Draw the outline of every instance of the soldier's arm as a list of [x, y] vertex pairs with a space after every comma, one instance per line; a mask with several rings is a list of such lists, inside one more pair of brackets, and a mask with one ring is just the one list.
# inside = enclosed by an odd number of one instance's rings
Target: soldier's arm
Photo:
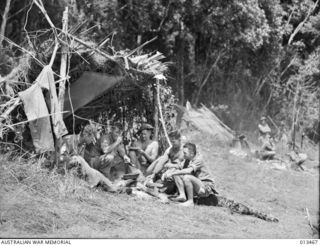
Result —
[[149, 163], [151, 163], [156, 160], [156, 159], [158, 155], [158, 149], [159, 147], [157, 142], [156, 142], [154, 143], [153, 144], [152, 149], [150, 154], [148, 154], [144, 151], [141, 152], [142, 155], [146, 158]]
[[119, 138], [113, 143], [110, 143], [110, 141], [108, 137], [102, 137], [101, 144], [101, 148], [104, 154], [108, 154], [112, 152], [117, 149], [120, 144], [121, 144], [122, 140], [123, 139]]
[[193, 174], [191, 173], [195, 170], [191, 167], [189, 167], [187, 168], [175, 171], [174, 170], [171, 174], [171, 176], [182, 175], [189, 174]]

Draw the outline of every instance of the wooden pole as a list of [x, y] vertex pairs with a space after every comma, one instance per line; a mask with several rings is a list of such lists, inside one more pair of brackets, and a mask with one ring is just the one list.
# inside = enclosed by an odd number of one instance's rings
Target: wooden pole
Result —
[[[64, 44], [62, 44], [61, 51], [62, 55], [61, 56], [60, 75], [61, 79], [59, 86], [59, 95], [58, 99], [60, 107], [60, 111], [63, 111], [64, 107], [65, 88], [66, 80], [67, 63], [68, 57], [68, 48], [66, 44], [68, 42], [64, 42]], [[68, 29], [68, 7], [66, 7], [64, 13], [63, 11], [62, 25], [63, 25], [62, 29], [64, 33], [67, 33]], [[64, 37], [65, 41], [68, 38]]]
[[159, 113], [157, 103], [157, 91], [155, 87], [153, 85], [152, 87], [153, 97], [154, 113], [153, 120], [154, 118], [154, 129], [153, 140], [158, 141], [159, 131]]
[[160, 116], [160, 121], [161, 121], [165, 136], [167, 141], [169, 145], [169, 147], [172, 147], [171, 141], [170, 141], [165, 125], [164, 118], [163, 118], [161, 102], [160, 97], [160, 88], [159, 79], [156, 79], [157, 85], [157, 98], [158, 108]]
[[[59, 107], [60, 111], [63, 112], [64, 106], [65, 87], [67, 74], [67, 67], [68, 51], [67, 42], [62, 42], [61, 53], [61, 57], [60, 74], [61, 80], [59, 84], [59, 93], [58, 97]], [[66, 7], [64, 13], [63, 11], [62, 24], [62, 28], [65, 34], [68, 30], [68, 7]], [[61, 138], [57, 138], [56, 140], [56, 144], [55, 148], [56, 152], [55, 158], [56, 156], [56, 165], [58, 168], [62, 168], [59, 166]], [[65, 35], [64, 39], [67, 40], [67, 38]]]

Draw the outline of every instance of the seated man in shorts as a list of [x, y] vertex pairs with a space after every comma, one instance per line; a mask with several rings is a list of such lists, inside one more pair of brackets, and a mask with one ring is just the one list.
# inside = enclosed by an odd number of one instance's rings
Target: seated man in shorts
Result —
[[76, 174], [81, 178], [85, 179], [88, 183], [90, 187], [94, 187], [101, 186], [105, 191], [114, 192], [121, 191], [121, 187], [117, 184], [113, 184], [110, 180], [97, 170], [91, 167], [88, 163], [83, 157], [86, 146], [90, 146], [91, 144], [96, 143], [100, 133], [98, 128], [95, 124], [91, 123], [89, 125], [85, 126], [83, 130], [80, 134], [76, 135], [68, 135], [62, 138], [60, 149], [59, 167], [64, 169], [70, 171], [74, 168]]
[[155, 161], [148, 167], [146, 173], [151, 176], [149, 177], [152, 179], [156, 179], [158, 174], [161, 178], [161, 174], [168, 169], [180, 169], [182, 168], [183, 154], [181, 146], [181, 135], [178, 131], [174, 131], [174, 132], [169, 133], [169, 137], [172, 144], [172, 147], [171, 147], [166, 150], [164, 154]]
[[183, 146], [184, 162], [184, 168], [180, 170], [176, 170], [172, 172], [165, 173], [163, 179], [174, 178], [179, 191], [179, 196], [174, 201], [182, 202], [181, 205], [186, 206], [194, 206], [194, 194], [200, 197], [207, 197], [213, 194], [217, 194], [215, 187], [214, 181], [207, 167], [204, 163], [200, 155], [197, 154], [196, 145], [192, 143], [187, 143]]
[[117, 169], [123, 168], [122, 172], [126, 172], [127, 166], [130, 162], [130, 158], [126, 154], [121, 134], [122, 132], [122, 125], [119, 123], [115, 123], [111, 128], [111, 133], [109, 134], [103, 135], [96, 139], [97, 140], [86, 145], [84, 153], [84, 158], [89, 164], [93, 168], [101, 172], [107, 177], [111, 179], [120, 178], [118, 177], [113, 177], [118, 174], [111, 174], [112, 168]]
[[267, 135], [264, 137], [261, 149], [259, 153], [259, 156], [261, 160], [270, 160], [274, 159], [274, 158], [276, 154], [275, 150], [275, 146], [272, 139], [271, 139], [269, 134], [265, 134]]
[[139, 130], [140, 138], [138, 141], [134, 142], [130, 148], [128, 149], [130, 150], [129, 154], [131, 161], [132, 164], [137, 168], [144, 174], [146, 173], [146, 170], [151, 163], [155, 161], [158, 156], [159, 145], [157, 141], [153, 141], [151, 137], [153, 129], [153, 127], [149, 124], [143, 124]]

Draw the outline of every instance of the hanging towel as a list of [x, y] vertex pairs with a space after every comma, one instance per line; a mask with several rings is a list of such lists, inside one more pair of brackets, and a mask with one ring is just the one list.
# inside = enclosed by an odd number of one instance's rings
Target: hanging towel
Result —
[[24, 109], [26, 114], [29, 121], [29, 126], [35, 149], [37, 153], [41, 153], [54, 150], [54, 142], [51, 127], [50, 121], [49, 114], [42, 91], [38, 84], [36, 83], [26, 90], [19, 93], [18, 94], [22, 101], [24, 105]]
[[50, 111], [52, 119], [53, 126], [53, 130], [56, 137], [57, 138], [59, 138], [67, 134], [68, 134], [68, 132], [64, 123], [62, 116], [63, 115], [57, 112], [61, 112], [57, 96], [54, 78], [53, 72], [50, 66], [45, 66], [37, 78], [36, 81], [40, 86], [41, 88], [46, 89], [49, 91], [50, 97]]

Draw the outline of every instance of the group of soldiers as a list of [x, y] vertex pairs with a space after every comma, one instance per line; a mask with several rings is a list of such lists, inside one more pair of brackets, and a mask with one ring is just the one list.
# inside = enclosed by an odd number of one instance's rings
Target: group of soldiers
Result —
[[278, 219], [249, 207], [243, 204], [227, 198], [218, 194], [214, 180], [206, 164], [203, 160], [195, 144], [190, 142], [183, 140], [179, 131], [173, 131], [168, 134], [171, 145], [162, 155], [159, 155], [159, 143], [152, 138], [154, 128], [149, 124], [142, 124], [137, 133], [138, 137], [129, 144], [123, 144], [126, 142], [122, 136], [123, 128], [121, 124], [114, 124], [109, 133], [104, 134], [101, 127], [91, 123], [84, 127], [80, 134], [76, 135], [71, 135], [64, 137], [60, 150], [60, 167], [62, 166], [70, 172], [74, 169], [77, 176], [86, 180], [90, 187], [100, 187], [104, 190], [110, 192], [127, 192], [140, 191], [146, 193], [166, 202], [174, 202], [187, 207], [191, 207], [197, 204], [225, 207], [236, 213], [254, 216], [267, 221], [278, 222]]
[[258, 157], [263, 160], [280, 159], [276, 155], [276, 149], [275, 144], [278, 143], [278, 146], [282, 146], [280, 151], [285, 152], [291, 162], [293, 167], [298, 168], [298, 170], [303, 170], [302, 164], [307, 160], [307, 155], [301, 152], [298, 146], [288, 141], [288, 139], [285, 128], [285, 123], [281, 122], [280, 126], [277, 132], [274, 137], [271, 137], [271, 129], [268, 124], [266, 117], [262, 116], [260, 120], [258, 127], [259, 133], [259, 138], [260, 150], [258, 153]]
[[122, 136], [123, 128], [121, 124], [117, 123], [111, 127], [110, 133], [102, 134], [102, 128], [94, 124], [87, 124], [79, 135], [71, 135], [64, 138], [61, 148], [61, 153], [60, 162], [66, 164], [67, 169], [77, 166], [80, 174], [90, 183], [94, 186], [101, 185], [108, 191], [115, 192], [120, 188], [117, 184], [119, 180], [124, 177], [132, 177], [132, 182], [137, 182], [152, 187], [159, 187], [167, 194], [176, 195], [172, 197], [172, 201], [181, 203], [184, 206], [194, 206], [194, 197], [207, 197], [213, 194], [217, 194], [213, 178], [197, 149], [196, 144], [188, 142], [182, 145], [181, 134], [177, 131], [169, 133], [169, 138], [172, 146], [167, 149], [164, 154], [159, 156], [159, 143], [152, 139], [153, 127], [149, 124], [142, 124], [138, 132], [138, 138], [126, 147]]

